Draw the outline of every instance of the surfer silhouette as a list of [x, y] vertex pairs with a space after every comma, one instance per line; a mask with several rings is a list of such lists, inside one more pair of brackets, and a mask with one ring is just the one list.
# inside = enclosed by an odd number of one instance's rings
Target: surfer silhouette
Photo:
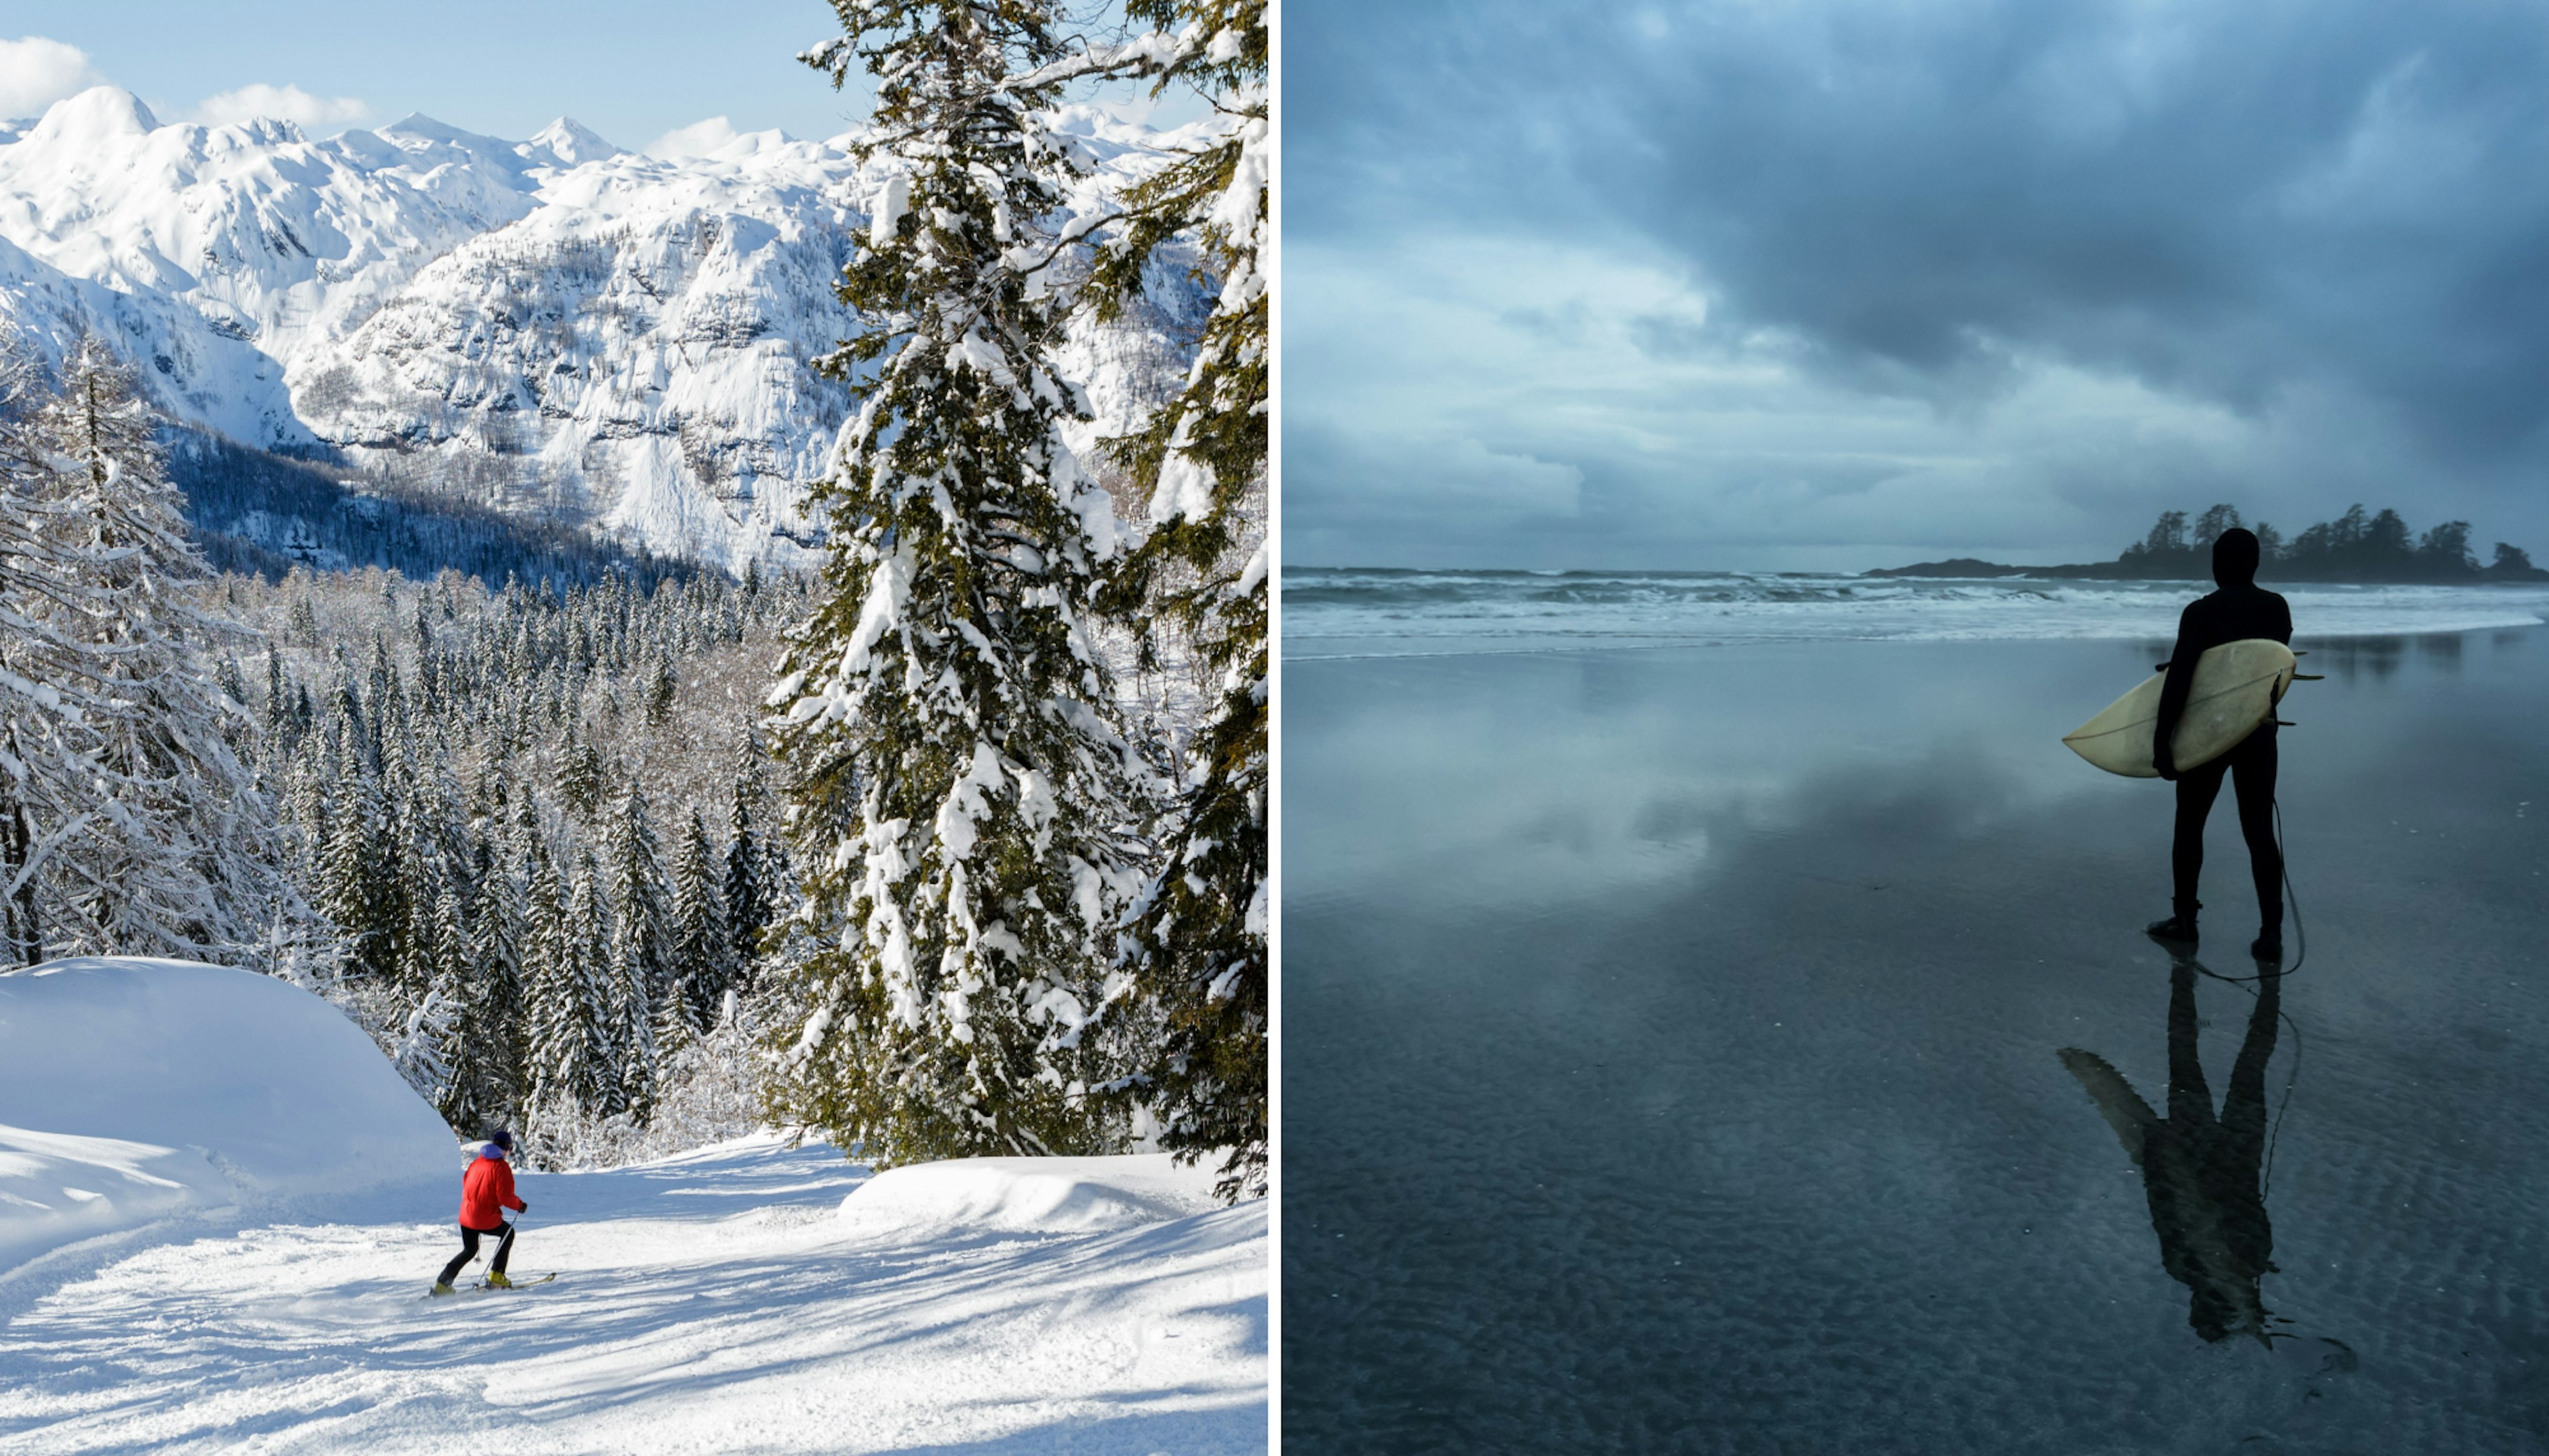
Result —
[[2153, 759], [2159, 777], [2176, 782], [2176, 810], [2172, 854], [2173, 897], [2171, 917], [2146, 927], [2152, 937], [2191, 946], [2197, 943], [2198, 884], [2204, 854], [2204, 828], [2226, 774], [2232, 779], [2239, 823], [2249, 854], [2260, 916], [2260, 933], [2249, 949], [2257, 959], [2277, 960], [2282, 953], [2282, 859], [2273, 828], [2278, 764], [2276, 729], [2272, 714], [2229, 753], [2182, 773], [2172, 763], [2172, 741], [2186, 705], [2199, 657], [2208, 649], [2235, 641], [2264, 638], [2289, 645], [2293, 636], [2289, 606], [2284, 597], [2253, 585], [2260, 558], [2258, 537], [2243, 528], [2224, 531], [2213, 544], [2213, 573], [2219, 589], [2189, 604], [2183, 611], [2156, 717]]
[[2260, 1183], [2268, 1130], [2264, 1076], [2278, 1038], [2280, 972], [2267, 967], [2257, 980], [2258, 995], [2219, 1115], [2216, 1116], [2198, 1052], [2199, 1024], [2195, 998], [2196, 962], [2184, 952], [2174, 953], [2169, 1006], [2167, 1117], [2159, 1117], [2111, 1064], [2092, 1052], [2066, 1047], [2057, 1054], [2088, 1094], [2141, 1174], [2164, 1269], [2190, 1290], [2190, 1323], [2207, 1342], [2241, 1333], [2269, 1342], [2260, 1277], [2277, 1269], [2271, 1260], [2272, 1232]]

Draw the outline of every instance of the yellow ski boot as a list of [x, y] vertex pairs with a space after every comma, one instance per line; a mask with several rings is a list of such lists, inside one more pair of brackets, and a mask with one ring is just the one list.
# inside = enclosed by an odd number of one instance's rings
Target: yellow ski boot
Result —
[[509, 1289], [515, 1287], [506, 1274], [502, 1272], [490, 1272], [486, 1282], [490, 1288]]

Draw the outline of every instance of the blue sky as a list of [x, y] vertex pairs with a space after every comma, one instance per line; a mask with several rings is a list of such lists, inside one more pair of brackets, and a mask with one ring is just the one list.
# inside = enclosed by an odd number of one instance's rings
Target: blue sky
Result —
[[778, 128], [802, 138], [837, 136], [865, 111], [865, 95], [833, 92], [824, 78], [793, 59], [804, 47], [839, 31], [832, 9], [818, 0], [453, 0], [392, 5], [359, 0], [244, 0], [235, 5], [119, 0], [115, 4], [9, 6], [0, 22], [0, 44], [39, 37], [80, 53], [85, 72], [53, 50], [0, 55], [0, 116], [12, 115], [10, 95], [42, 96], [45, 81], [108, 80], [141, 94], [164, 120], [222, 119], [223, 111], [260, 103], [265, 113], [293, 112], [315, 135], [385, 123], [417, 110], [466, 130], [519, 139], [566, 114], [619, 145], [640, 149], [662, 135], [719, 116], [740, 132]]
[[2451, 517], [2549, 555], [2549, 9], [2477, 0], [1726, 0], [1578, 7], [1511, 0], [1293, 1], [1285, 20], [1285, 557], [1294, 564], [1860, 568], [1969, 553], [2026, 561], [2109, 558], [2162, 510], [2229, 501], [2289, 532], [2357, 501], [2398, 505], [2418, 528]]

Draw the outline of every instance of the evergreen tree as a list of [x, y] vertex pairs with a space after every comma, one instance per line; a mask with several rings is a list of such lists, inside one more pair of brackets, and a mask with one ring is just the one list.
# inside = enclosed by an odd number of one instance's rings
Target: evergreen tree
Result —
[[251, 737], [250, 730], [254, 720], [246, 708], [248, 693], [243, 676], [235, 657], [224, 656], [216, 672], [215, 682], [226, 699], [224, 703], [223, 729], [235, 752], [245, 746]]
[[314, 902], [323, 902], [326, 882], [322, 875], [323, 852], [330, 835], [327, 788], [332, 776], [327, 772], [323, 755], [303, 754], [293, 757], [286, 796], [287, 817], [298, 837], [295, 858], [297, 883], [310, 887], [306, 892]]
[[620, 1021], [620, 1073], [625, 1107], [642, 1123], [650, 1112], [656, 1083], [656, 1011], [674, 1004], [673, 918], [659, 844], [641, 789], [632, 781], [615, 813], [612, 845], [614, 913], [611, 957]]
[[2240, 513], [2234, 505], [2227, 503], [2216, 503], [2201, 514], [2194, 529], [2192, 545], [2200, 551], [2210, 551], [2215, 541], [2229, 529], [2240, 528], [2243, 524]]
[[389, 836], [377, 781], [356, 763], [345, 762], [352, 754], [338, 753], [339, 781], [329, 799], [321, 867], [321, 907], [344, 936], [349, 971], [388, 983], [397, 974], [396, 940], [390, 923], [392, 902], [384, 878], [390, 864]]
[[676, 683], [669, 666], [661, 657], [653, 658], [643, 688], [645, 720], [650, 727], [661, 727], [669, 722], [676, 695]]
[[2162, 511], [2138, 548], [2141, 553], [2152, 555], [2173, 555], [2185, 553], [2189, 548], [2187, 540], [2187, 513], [2181, 510]]
[[656, 997], [651, 996], [639, 967], [623, 955], [612, 963], [611, 993], [614, 1001], [617, 1054], [613, 1070], [615, 1087], [614, 1110], [624, 1112], [640, 1127], [650, 1121], [660, 1084], [659, 1051], [656, 1031]]
[[2395, 568], [2406, 563], [2411, 554], [2411, 534], [2405, 520], [2396, 509], [2385, 507], [2365, 527], [2362, 543], [2363, 555], [2367, 564]]
[[581, 817], [590, 818], [602, 804], [607, 774], [600, 752], [587, 733], [577, 733], [571, 722], [559, 786], [563, 801]]
[[621, 1075], [627, 1005], [614, 980], [601, 873], [589, 850], [580, 853], [566, 915], [566, 978], [573, 1022], [572, 1054], [566, 1088], [575, 1106], [597, 1117], [627, 1110]]
[[648, 1050], [654, 1067], [651, 1087], [659, 1091], [666, 1070], [677, 1063], [682, 1054], [698, 1045], [703, 1034], [693, 1003], [692, 990], [688, 977], [677, 972], [665, 998], [655, 1005]]
[[[394, 983], [408, 1006], [421, 1000], [440, 969], [441, 934], [444, 928], [435, 921], [438, 900], [451, 888], [446, 865], [439, 855], [424, 854], [408, 857], [408, 871], [402, 876], [401, 917]], [[456, 996], [447, 999], [457, 1008]]]
[[834, 470], [812, 493], [830, 524], [823, 599], [800, 630], [772, 703], [787, 712], [781, 752], [795, 768], [795, 820], [819, 951], [790, 969], [772, 1110], [890, 1163], [955, 1154], [1092, 1151], [1117, 1145], [1123, 1119], [1089, 1089], [1109, 1073], [1086, 1030], [1105, 990], [1104, 953], [1131, 858], [1123, 744], [1110, 725], [1112, 691], [1085, 624], [1101, 561], [1114, 548], [1111, 509], [1064, 442], [1063, 426], [1086, 408], [1047, 363], [1065, 318], [1040, 269], [1065, 244], [1047, 231], [1061, 199], [1049, 176], [1070, 152], [1043, 121], [1060, 89], [1029, 74], [1064, 57], [1057, 6], [1035, 1], [834, 0], [846, 34], [806, 55], [839, 83], [859, 61], [878, 78], [874, 126], [860, 153], [895, 168], [840, 292], [864, 326], [828, 367], [863, 399]]
[[766, 792], [762, 747], [757, 733], [747, 726], [741, 769], [735, 781], [731, 813], [731, 834], [725, 850], [723, 899], [733, 939], [733, 963], [739, 988], [748, 988], [761, 954], [761, 936], [776, 912], [769, 853], [755, 825], [756, 806], [763, 802]]
[[486, 1059], [490, 1012], [472, 970], [471, 941], [456, 889], [445, 878], [433, 900], [425, 931], [432, 966], [429, 992], [453, 1010], [439, 1040], [439, 1055], [446, 1074], [436, 1106], [451, 1129], [464, 1136], [478, 1136], [489, 1123], [493, 1105], [487, 1100], [492, 1078]]
[[264, 725], [270, 752], [288, 753], [294, 745], [296, 724], [292, 712], [293, 704], [283, 668], [280, 650], [270, 646], [266, 655], [266, 685]]
[[2471, 523], [2466, 521], [2451, 521], [2437, 525], [2424, 533], [2415, 551], [2420, 563], [2429, 574], [2445, 577], [2475, 576], [2479, 569], [2475, 554], [2470, 547]]
[[536, 1114], [543, 1118], [575, 1107], [578, 1085], [591, 1081], [585, 1066], [587, 1051], [580, 973], [565, 894], [536, 825], [531, 806], [525, 801], [518, 827], [518, 854], [523, 865], [525, 940], [523, 976], [528, 1055], [527, 1096]]
[[675, 978], [683, 993], [674, 998], [694, 1034], [713, 1028], [725, 991], [735, 983], [734, 946], [717, 881], [717, 871], [703, 815], [694, 808], [676, 862], [673, 910]]
[[474, 897], [468, 909], [469, 943], [476, 981], [472, 991], [478, 1015], [476, 1034], [482, 1042], [478, 1053], [483, 1079], [480, 1104], [491, 1121], [515, 1123], [525, 1096], [528, 1021], [522, 970], [524, 929], [519, 887], [504, 869], [491, 833], [478, 836], [475, 843]]
[[[1112, 319], [1141, 296], [1156, 250], [1177, 235], [1195, 233], [1222, 286], [1183, 390], [1113, 453], [1149, 500], [1149, 531], [1110, 581], [1104, 604], [1113, 613], [1175, 624], [1219, 682], [1218, 701], [1194, 743], [1194, 760], [1171, 814], [1163, 863], [1130, 924], [1131, 959], [1149, 1016], [1125, 1013], [1137, 1049], [1136, 1074], [1118, 1086], [1154, 1106], [1164, 1125], [1162, 1144], [1187, 1157], [1222, 1151], [1223, 1197], [1265, 1192], [1269, 1141], [1268, 809], [1270, 749], [1268, 555], [1262, 512], [1267, 478], [1271, 281], [1258, 260], [1271, 239], [1269, 40], [1264, 0], [1127, 0], [1127, 18], [1153, 26], [1150, 35], [1088, 52], [1062, 70], [1155, 77], [1154, 93], [1181, 80], [1208, 92], [1227, 126], [1129, 193], [1123, 232], [1098, 251], [1089, 289], [1100, 320]], [[1135, 630], [1146, 666], [1156, 661], [1158, 632]]]

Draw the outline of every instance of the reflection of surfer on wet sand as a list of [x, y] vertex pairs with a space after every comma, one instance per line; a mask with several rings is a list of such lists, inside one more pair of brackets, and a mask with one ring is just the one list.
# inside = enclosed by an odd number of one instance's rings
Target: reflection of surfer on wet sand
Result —
[[2237, 1332], [2267, 1340], [2265, 1310], [2258, 1281], [2271, 1270], [2272, 1233], [2260, 1184], [2268, 1138], [2264, 1075], [2278, 1036], [2280, 974], [2265, 966], [2256, 980], [2257, 1000], [2218, 1118], [2199, 1057], [2195, 979], [2202, 967], [2182, 953], [2173, 964], [2168, 1015], [2167, 1117], [2159, 1117], [2107, 1060], [2083, 1049], [2063, 1048], [2058, 1056], [2083, 1086], [2141, 1174], [2165, 1271], [2190, 1289], [2190, 1323], [2210, 1342]]

